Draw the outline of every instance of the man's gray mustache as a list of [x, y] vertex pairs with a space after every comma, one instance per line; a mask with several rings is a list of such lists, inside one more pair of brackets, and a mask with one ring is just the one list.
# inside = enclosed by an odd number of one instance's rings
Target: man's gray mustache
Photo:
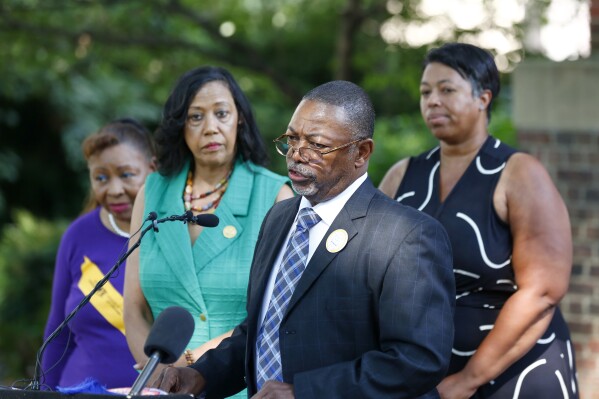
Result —
[[307, 177], [315, 177], [315, 173], [308, 167], [304, 165], [297, 163], [293, 162], [289, 162], [288, 161], [287, 166], [288, 171], [293, 171], [301, 174]]

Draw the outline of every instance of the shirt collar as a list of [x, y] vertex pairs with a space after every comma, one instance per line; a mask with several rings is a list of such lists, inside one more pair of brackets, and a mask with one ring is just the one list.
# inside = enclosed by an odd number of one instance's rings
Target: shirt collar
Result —
[[330, 226], [346, 203], [360, 186], [367, 178], [369, 174], [364, 173], [342, 192], [336, 196], [328, 200], [318, 204], [312, 207], [310, 201], [302, 196], [298, 211], [307, 207], [311, 207], [321, 217], [321, 221]]

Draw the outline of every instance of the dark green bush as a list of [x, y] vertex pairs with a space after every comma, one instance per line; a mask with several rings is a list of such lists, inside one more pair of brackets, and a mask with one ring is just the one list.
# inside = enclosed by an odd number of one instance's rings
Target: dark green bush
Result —
[[0, 237], [0, 379], [3, 384], [11, 384], [17, 380], [32, 378], [36, 352], [41, 343], [50, 303], [52, 279], [56, 252], [62, 235], [67, 225], [66, 221], [55, 222], [41, 219], [26, 211], [16, 211], [13, 215], [14, 222], [3, 227]]

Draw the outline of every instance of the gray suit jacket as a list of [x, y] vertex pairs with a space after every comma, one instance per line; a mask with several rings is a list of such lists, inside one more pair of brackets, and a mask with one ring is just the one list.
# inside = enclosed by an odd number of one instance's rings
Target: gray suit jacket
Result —
[[[435, 387], [445, 375], [449, 363], [453, 338], [453, 313], [455, 294], [451, 249], [446, 232], [438, 222], [423, 213], [397, 203], [380, 192], [367, 180], [358, 189], [340, 212], [311, 259], [294, 292], [280, 327], [280, 344], [284, 381], [293, 384], [296, 398], [415, 398], [426, 394], [436, 396]], [[250, 397], [256, 392], [255, 377], [255, 347], [258, 319], [267, 282], [277, 255], [282, 246], [298, 209], [300, 197], [275, 204], [266, 217], [257, 243], [250, 275], [247, 304], [248, 316], [229, 339], [200, 359], [194, 366], [207, 380], [207, 397], [224, 397], [239, 391], [247, 385]], [[338, 229], [346, 230], [349, 237], [347, 244], [340, 252], [332, 253], [326, 249], [326, 240], [330, 233]]]

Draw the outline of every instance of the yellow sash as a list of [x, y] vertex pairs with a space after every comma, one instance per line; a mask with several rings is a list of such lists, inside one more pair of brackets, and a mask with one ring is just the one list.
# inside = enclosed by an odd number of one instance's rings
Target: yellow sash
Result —
[[[113, 326], [125, 334], [125, 329], [123, 315], [124, 304], [122, 295], [116, 289], [109, 281], [93, 295], [90, 302], [99, 313]], [[96, 285], [104, 276], [101, 270], [88, 258], [84, 256], [84, 261], [81, 266], [81, 278], [78, 284], [79, 289], [86, 295], [89, 294]]]

